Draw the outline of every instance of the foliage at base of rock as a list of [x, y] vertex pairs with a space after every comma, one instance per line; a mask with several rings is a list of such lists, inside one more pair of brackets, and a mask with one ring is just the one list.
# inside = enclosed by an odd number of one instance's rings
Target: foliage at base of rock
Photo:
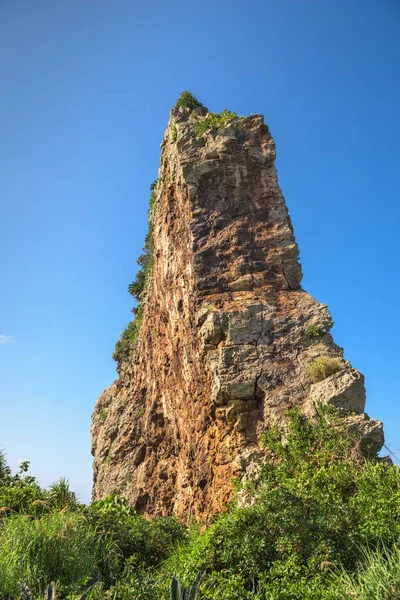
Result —
[[45, 491], [24, 470], [13, 476], [3, 459], [0, 465], [1, 501], [6, 510], [1, 511], [0, 566], [0, 593], [3, 598], [20, 598], [22, 582], [40, 599], [51, 580], [56, 583], [58, 598], [97, 600], [108, 598], [147, 600], [169, 600], [172, 577], [177, 578], [181, 590], [195, 590], [199, 600], [330, 600], [346, 598], [365, 600], [389, 600], [400, 595], [399, 559], [397, 547], [400, 539], [400, 470], [376, 457], [366, 458], [361, 451], [359, 437], [348, 432], [345, 425], [332, 408], [319, 406], [314, 421], [307, 420], [298, 412], [290, 413], [284, 431], [273, 427], [264, 438], [268, 458], [261, 470], [261, 479], [253, 488], [251, 505], [242, 508], [235, 503], [206, 529], [196, 525], [185, 525], [174, 517], [144, 519], [117, 494], [88, 506], [80, 505], [63, 480]]

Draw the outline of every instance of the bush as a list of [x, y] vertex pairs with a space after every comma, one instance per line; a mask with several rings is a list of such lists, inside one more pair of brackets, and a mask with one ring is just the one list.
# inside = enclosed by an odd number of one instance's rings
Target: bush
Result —
[[321, 381], [325, 379], [331, 375], [339, 371], [343, 368], [343, 363], [336, 358], [326, 356], [321, 356], [309, 364], [307, 371], [310, 378], [314, 383]]
[[181, 107], [193, 109], [200, 107], [201, 107], [205, 106], [195, 98], [191, 93], [187, 91], [183, 91], [177, 101], [176, 100], [175, 108], [179, 108]]
[[[86, 511], [85, 515], [90, 526], [94, 527], [103, 542], [99, 547], [98, 562], [102, 576], [102, 580], [108, 585], [114, 584], [124, 571], [131, 575], [142, 569], [156, 566], [168, 556], [174, 546], [181, 542], [186, 540], [186, 528], [184, 524], [174, 517], [165, 517], [149, 520], [136, 513], [123, 498], [116, 494], [112, 494], [107, 499], [93, 503]], [[109, 552], [106, 548], [114, 548], [113, 552]]]
[[[319, 413], [314, 422], [308, 421], [297, 412], [290, 414], [283, 443], [281, 432], [276, 428], [271, 429], [265, 438], [269, 458], [262, 469], [262, 482], [253, 499], [254, 505], [246, 507], [232, 507], [229, 513], [221, 515], [204, 533], [194, 532], [187, 546], [177, 549], [166, 563], [167, 573], [179, 575], [184, 585], [188, 585], [201, 571], [206, 573], [202, 589], [203, 597], [212, 600], [227, 598], [251, 598], [285, 600], [315, 600], [339, 598], [335, 583], [330, 579], [333, 567], [342, 565], [349, 572], [355, 570], [360, 559], [360, 547], [364, 544], [375, 547], [382, 542], [391, 546], [400, 536], [400, 473], [398, 469], [374, 459], [366, 460], [359, 450], [359, 437], [350, 435], [343, 422], [330, 407], [318, 408]], [[237, 589], [236, 594], [226, 595], [226, 589]]]
[[310, 336], [311, 337], [320, 337], [324, 335], [325, 334], [323, 330], [318, 327], [314, 325], [311, 325], [307, 327], [305, 331], [306, 335]]
[[51, 506], [45, 490], [43, 490], [33, 477], [27, 474], [29, 467], [29, 462], [26, 461], [21, 464], [17, 473], [13, 475], [9, 467], [6, 462], [4, 453], [0, 452], [0, 515], [8, 515], [14, 513], [28, 513], [34, 515], [39, 515], [47, 512]]
[[200, 137], [206, 133], [208, 129], [214, 128], [221, 129], [230, 120], [239, 118], [238, 114], [225, 109], [220, 113], [210, 113], [206, 116], [198, 121], [195, 132], [196, 136]]
[[[373, 457], [366, 459], [360, 451], [359, 436], [349, 434], [344, 422], [331, 407], [318, 407], [315, 421], [310, 421], [296, 411], [289, 414], [283, 431], [274, 426], [265, 434], [266, 462], [261, 467], [261, 480], [253, 487], [252, 506], [240, 507], [233, 503], [227, 513], [220, 514], [206, 530], [193, 526], [190, 530], [174, 517], [147, 519], [139, 515], [117, 494], [86, 507], [76, 504], [65, 479], [40, 493], [45, 500], [45, 511], [53, 511], [38, 517], [4, 513], [1, 521], [0, 552], [0, 594], [17, 596], [21, 584], [25, 583], [39, 599], [51, 579], [57, 582], [57, 595], [60, 599], [77, 600], [84, 594], [85, 600], [102, 600], [106, 598], [149, 600], [169, 600], [172, 576], [187, 591], [193, 584], [200, 600], [337, 600], [348, 598], [363, 600], [391, 600], [399, 596], [400, 558], [397, 546], [400, 536], [400, 470]], [[13, 476], [3, 459], [0, 468], [3, 489], [13, 488], [16, 476], [29, 488], [25, 464], [19, 474]], [[69, 510], [60, 512], [59, 507], [67, 504]], [[198, 577], [204, 573], [200, 586]]]
[[122, 333], [115, 347], [112, 358], [119, 363], [120, 363], [128, 359], [131, 355], [134, 349], [135, 341], [139, 332], [142, 322], [142, 309], [140, 305], [135, 309], [135, 319], [129, 323], [125, 330]]
[[128, 292], [139, 302], [141, 302], [143, 294], [153, 266], [153, 260], [154, 242], [152, 228], [150, 227], [145, 239], [145, 243], [143, 248], [143, 252], [137, 260], [137, 263], [140, 267], [133, 282], [128, 287]]
[[113, 357], [114, 360], [120, 363], [128, 359], [132, 354], [135, 347], [135, 342], [141, 326], [143, 318], [142, 304], [146, 287], [151, 276], [154, 261], [153, 257], [154, 249], [154, 245], [153, 230], [150, 217], [155, 205], [156, 199], [156, 189], [158, 181], [156, 180], [150, 185], [151, 194], [149, 204], [149, 229], [146, 235], [142, 253], [137, 260], [139, 267], [134, 280], [128, 287], [128, 291], [137, 302], [137, 306], [132, 309], [135, 318], [128, 325], [121, 335], [115, 346]]

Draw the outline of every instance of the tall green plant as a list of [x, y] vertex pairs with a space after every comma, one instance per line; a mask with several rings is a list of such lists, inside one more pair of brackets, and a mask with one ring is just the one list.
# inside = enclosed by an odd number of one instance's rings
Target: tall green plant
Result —
[[170, 586], [170, 600], [197, 600], [199, 592], [200, 586], [203, 576], [202, 574], [199, 574], [193, 584], [192, 584], [185, 588], [181, 585], [180, 580], [173, 575]]
[[358, 570], [353, 574], [348, 572], [342, 568], [335, 572], [335, 580], [339, 597], [344, 600], [348, 599], [359, 600], [398, 600], [400, 597], [400, 551], [397, 545], [390, 548], [383, 547], [373, 550], [366, 548], [361, 551], [362, 561], [360, 561]]
[[70, 489], [69, 480], [62, 476], [59, 480], [51, 484], [48, 490], [47, 495], [49, 500], [54, 508], [63, 509], [68, 508], [73, 509], [77, 507], [78, 503], [77, 497], [75, 493]]
[[3, 520], [0, 544], [0, 593], [18, 596], [22, 584], [26, 585], [35, 596], [42, 597], [51, 581], [57, 581], [61, 589], [77, 591], [83, 587], [89, 579], [97, 577], [96, 550], [98, 541], [95, 530], [89, 526], [81, 514], [54, 513], [37, 519], [18, 515]]

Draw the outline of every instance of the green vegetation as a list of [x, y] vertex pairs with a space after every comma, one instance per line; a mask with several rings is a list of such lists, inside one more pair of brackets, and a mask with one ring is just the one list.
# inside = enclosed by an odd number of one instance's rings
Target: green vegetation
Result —
[[185, 525], [173, 517], [146, 519], [139, 515], [117, 494], [88, 506], [81, 505], [69, 489], [68, 482], [62, 479], [48, 490], [43, 490], [27, 472], [27, 463], [13, 476], [2, 455], [0, 462], [1, 494], [1, 507], [0, 568], [0, 597], [4, 600], [21, 599], [23, 585], [30, 589], [36, 599], [40, 598], [51, 581], [56, 582], [57, 598], [68, 600], [114, 598], [120, 600], [196, 600], [391, 600], [400, 597], [400, 473], [398, 468], [376, 458], [365, 458], [360, 451], [359, 439], [349, 433], [332, 408], [319, 407], [317, 416], [312, 423], [297, 412], [289, 414], [283, 443], [278, 428], [271, 429], [264, 438], [268, 458], [261, 471], [261, 480], [253, 485], [251, 506], [240, 507], [234, 501], [228, 512], [219, 515], [207, 529]]
[[325, 335], [324, 331], [318, 327], [314, 325], [311, 325], [307, 327], [305, 331], [306, 335], [310, 336], [311, 337], [320, 337], [324, 335]]
[[200, 107], [201, 107], [205, 106], [195, 98], [191, 93], [187, 91], [183, 91], [177, 101], [175, 105], [175, 108], [179, 108], [181, 107], [193, 109]]
[[180, 582], [177, 578], [173, 576], [171, 581], [170, 592], [170, 600], [197, 600], [200, 586], [202, 578], [202, 575], [199, 575], [194, 583], [186, 589], [182, 587]]
[[311, 379], [314, 383], [321, 381], [325, 379], [331, 375], [339, 371], [343, 368], [342, 362], [336, 358], [328, 356], [321, 356], [316, 359], [309, 364], [308, 369], [308, 374]]
[[393, 546], [390, 550], [384, 547], [373, 551], [366, 549], [363, 554], [361, 568], [354, 574], [349, 574], [343, 568], [337, 575], [337, 584], [340, 598], [345, 599], [351, 598], [355, 600], [397, 600], [400, 596], [400, 551], [398, 546]]
[[195, 132], [196, 136], [200, 137], [206, 133], [209, 129], [214, 128], [220, 129], [226, 125], [228, 121], [232, 120], [239, 119], [239, 115], [237, 113], [229, 111], [225, 109], [220, 113], [210, 113], [206, 116], [198, 121]]
[[129, 358], [134, 347], [134, 344], [142, 322], [142, 310], [140, 305], [134, 308], [133, 311], [135, 316], [134, 320], [129, 323], [127, 327], [122, 333], [118, 341], [117, 341], [113, 355], [113, 359], [119, 363]]
[[3, 594], [18, 595], [20, 582], [25, 584], [36, 594], [42, 596], [51, 581], [56, 580], [60, 589], [67, 589], [73, 592], [78, 591], [82, 582], [89, 578], [96, 568], [96, 547], [98, 543], [95, 530], [89, 527], [83, 515], [78, 513], [66, 514], [55, 512], [43, 516], [39, 519], [31, 519], [22, 514], [3, 519], [2, 526], [2, 537], [0, 547], [0, 588]]
[[116, 344], [113, 355], [113, 359], [120, 363], [129, 358], [134, 348], [136, 339], [142, 323], [143, 317], [142, 303], [148, 281], [149, 281], [153, 266], [153, 259], [154, 245], [153, 230], [151, 221], [151, 217], [156, 201], [156, 194], [157, 180], [155, 180], [150, 187], [151, 193], [149, 204], [149, 219], [148, 232], [146, 235], [142, 253], [137, 260], [139, 267], [134, 280], [128, 287], [128, 291], [133, 297], [136, 300], [137, 304], [132, 310], [134, 318], [122, 333]]
[[30, 590], [35, 598], [41, 598], [52, 580], [56, 583], [57, 598], [79, 600], [84, 593], [86, 598], [104, 598], [105, 590], [120, 585], [118, 581], [125, 574], [129, 574], [130, 588], [136, 584], [132, 583], [136, 577], [138, 590], [142, 576], [146, 571], [157, 567], [179, 543], [184, 543], [187, 537], [186, 527], [172, 516], [149, 521], [140, 516], [119, 496], [114, 494], [104, 501], [95, 502], [89, 507], [80, 504], [65, 479], [61, 479], [46, 490], [41, 488], [33, 477], [26, 474], [29, 464], [25, 463], [16, 475], [12, 475], [1, 453], [0, 458], [0, 521], [2, 533], [0, 540], [0, 599], [5, 600], [19, 599], [23, 597], [22, 590]]
[[107, 409], [105, 408], [101, 408], [99, 412], [99, 415], [101, 423], [105, 423], [105, 422], [107, 418]]
[[171, 141], [174, 142], [177, 140], [177, 128], [174, 124], [171, 129]]

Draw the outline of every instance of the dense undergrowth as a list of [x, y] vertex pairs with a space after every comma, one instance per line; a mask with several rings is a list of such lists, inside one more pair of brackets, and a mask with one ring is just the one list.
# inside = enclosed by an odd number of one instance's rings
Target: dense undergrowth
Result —
[[400, 476], [398, 468], [376, 458], [365, 459], [360, 452], [358, 439], [349, 435], [342, 422], [329, 410], [323, 409], [312, 424], [297, 413], [291, 413], [283, 444], [278, 430], [271, 430], [265, 438], [269, 458], [262, 468], [260, 481], [248, 484], [237, 493], [252, 500], [252, 504], [241, 508], [236, 501], [205, 530], [194, 524], [187, 525], [173, 517], [146, 519], [139, 515], [117, 494], [88, 506], [80, 504], [63, 479], [44, 491], [29, 474], [25, 463], [16, 475], [11, 474], [3, 456], [0, 461], [0, 598], [21, 598], [22, 585], [32, 591], [34, 598], [41, 598], [50, 581], [56, 582], [57, 598], [99, 600], [103, 598], [150, 600], [191, 597], [201, 600], [319, 600], [327, 599], [392, 600], [400, 597]]

